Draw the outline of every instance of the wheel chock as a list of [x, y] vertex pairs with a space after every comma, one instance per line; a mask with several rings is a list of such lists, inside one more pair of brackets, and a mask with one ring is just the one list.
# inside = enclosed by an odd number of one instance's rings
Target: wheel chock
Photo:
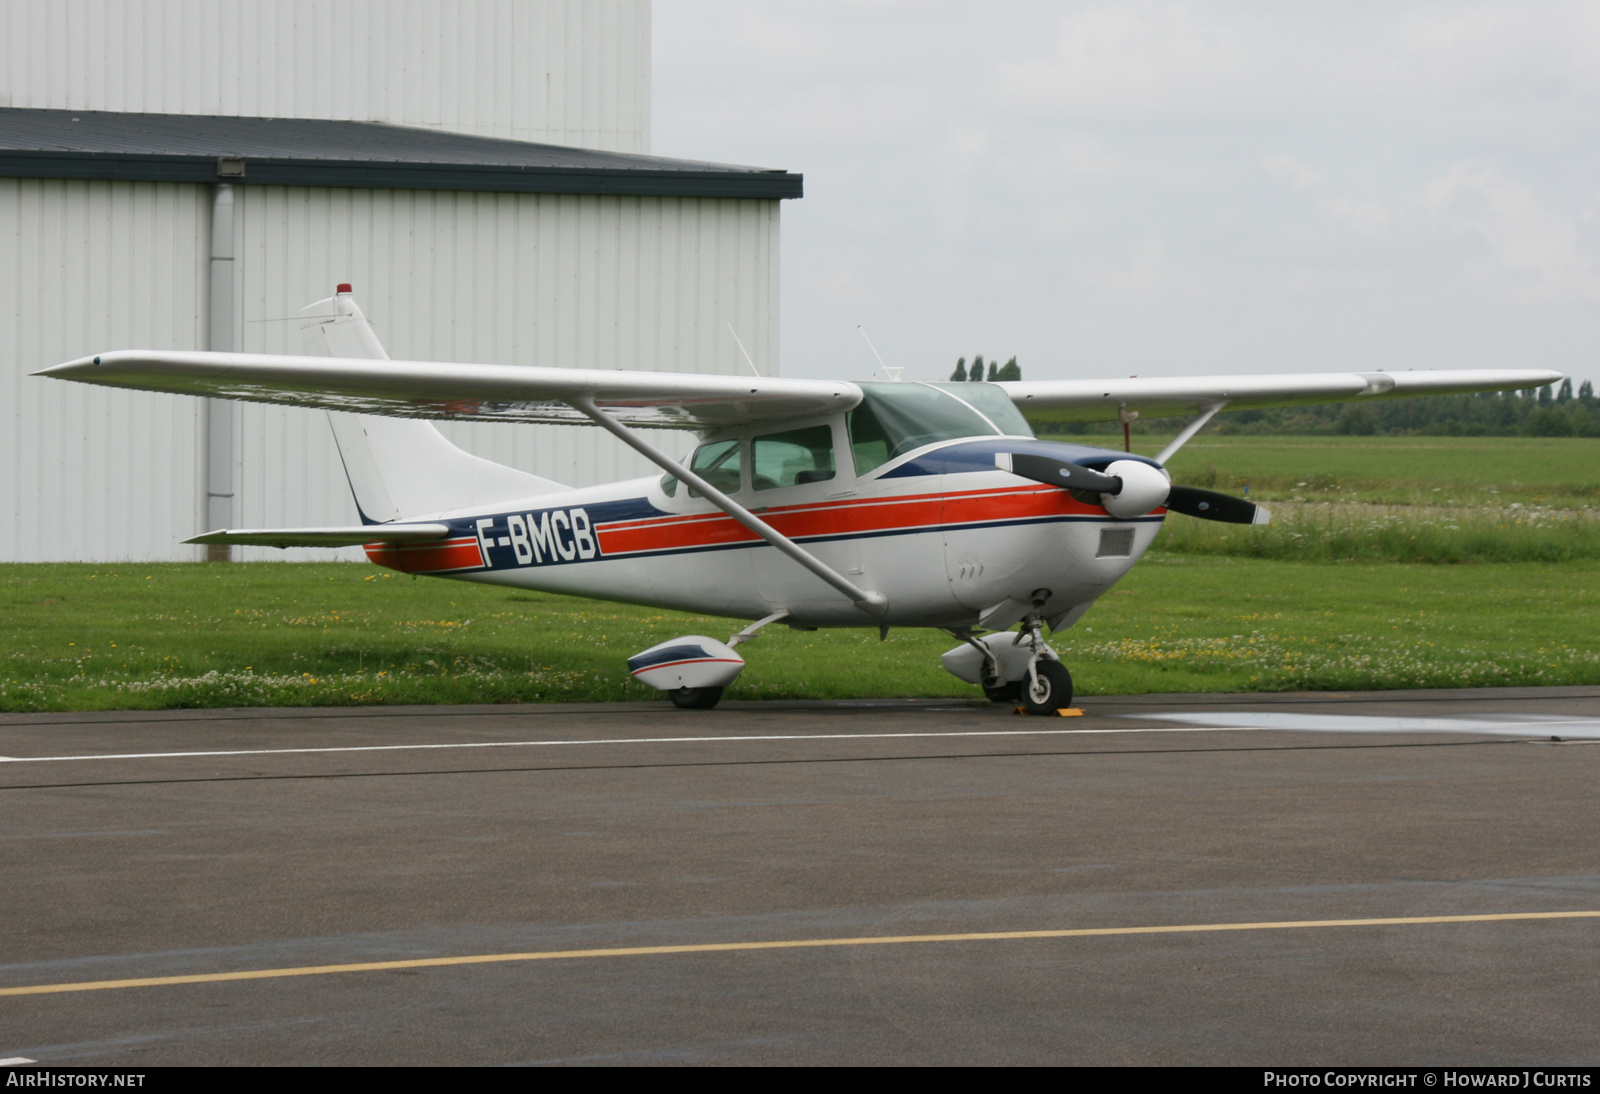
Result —
[[[1079, 708], [1061, 708], [1054, 712], [1057, 716], [1064, 717], [1079, 717], [1084, 716], [1085, 712]], [[1027, 708], [1019, 706], [1015, 708], [1013, 713], [1016, 715], [1027, 715]]]

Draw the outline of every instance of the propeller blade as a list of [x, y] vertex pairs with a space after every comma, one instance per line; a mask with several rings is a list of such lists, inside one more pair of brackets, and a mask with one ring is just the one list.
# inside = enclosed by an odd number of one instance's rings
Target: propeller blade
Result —
[[1116, 495], [1122, 491], [1123, 482], [1120, 477], [1106, 475], [1080, 465], [1051, 457], [1032, 454], [1014, 453], [1000, 455], [1009, 457], [1009, 468], [1001, 463], [998, 455], [996, 464], [1014, 474], [1039, 482], [1067, 489]]
[[1246, 500], [1215, 492], [1191, 487], [1173, 486], [1165, 504], [1169, 510], [1198, 518], [1237, 524], [1267, 524], [1270, 520], [1270, 511]]

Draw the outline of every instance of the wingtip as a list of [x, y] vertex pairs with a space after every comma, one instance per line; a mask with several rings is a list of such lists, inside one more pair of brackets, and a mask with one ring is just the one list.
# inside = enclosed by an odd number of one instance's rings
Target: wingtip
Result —
[[80, 374], [93, 370], [101, 365], [101, 355], [96, 355], [58, 364], [32, 373], [31, 376], [55, 378], [73, 378]]

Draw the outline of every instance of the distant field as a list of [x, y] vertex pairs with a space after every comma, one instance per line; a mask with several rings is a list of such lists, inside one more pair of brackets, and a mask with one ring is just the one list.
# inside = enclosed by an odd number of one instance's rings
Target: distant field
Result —
[[[726, 638], [738, 625], [730, 621], [437, 580], [414, 580], [359, 564], [0, 565], [0, 710], [32, 710], [604, 700], [657, 697], [626, 676], [625, 657], [660, 640], [690, 632]], [[1114, 693], [1600, 683], [1600, 561], [1453, 566], [1290, 562], [1166, 554], [1147, 559], [1073, 629], [1055, 639], [1082, 692]], [[776, 626], [743, 650], [750, 664], [729, 698], [975, 696], [977, 691], [943, 673], [936, 658], [953, 640], [927, 631], [895, 631], [881, 644], [874, 630], [795, 632]]]
[[[1507, 507], [1515, 505], [1578, 509], [1600, 507], [1600, 438], [1445, 437], [1329, 437], [1223, 436], [1202, 433], [1170, 461], [1176, 481], [1232, 492], [1249, 485], [1252, 497], [1451, 507]], [[1134, 450], [1154, 456], [1166, 440], [1134, 437]]]
[[[1600, 439], [1214, 436], [1203, 434], [1170, 461], [1175, 481], [1248, 496], [1273, 510], [1273, 524], [1266, 528], [1239, 528], [1175, 517], [1157, 542], [1158, 552], [1291, 560], [1441, 562], [1550, 562], [1600, 558]], [[1136, 440], [1135, 449], [1153, 455], [1164, 442]]]

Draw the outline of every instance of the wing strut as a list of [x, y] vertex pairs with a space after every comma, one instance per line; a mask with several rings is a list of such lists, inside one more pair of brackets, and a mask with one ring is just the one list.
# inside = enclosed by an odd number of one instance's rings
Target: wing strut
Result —
[[1163, 465], [1175, 454], [1222, 409], [1227, 405], [1227, 401], [1219, 401], [1201, 408], [1200, 415], [1187, 425], [1156, 457], [1156, 462]]
[[674, 462], [665, 454], [599, 408], [591, 396], [583, 395], [564, 400], [569, 404], [665, 471], [696, 489], [721, 510], [850, 599], [855, 606], [870, 614], [883, 615], [888, 609], [888, 600], [883, 594], [863, 590], [684, 466]]

